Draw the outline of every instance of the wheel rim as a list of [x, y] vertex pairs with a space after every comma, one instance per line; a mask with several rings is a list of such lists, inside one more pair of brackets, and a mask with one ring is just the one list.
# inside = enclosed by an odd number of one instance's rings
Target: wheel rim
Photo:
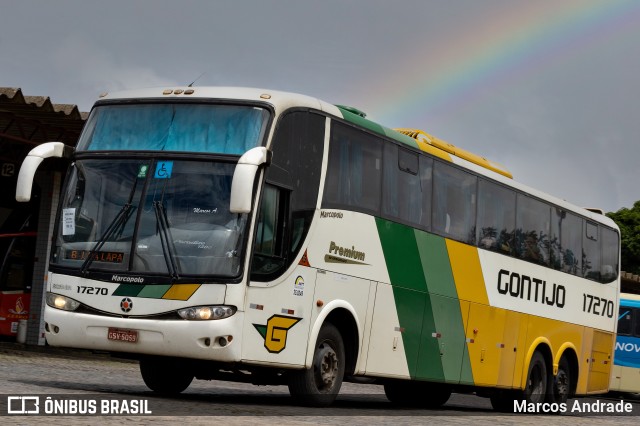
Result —
[[338, 376], [339, 362], [337, 354], [333, 348], [326, 342], [325, 342], [319, 346], [315, 366], [315, 377], [318, 390], [326, 392], [331, 390], [333, 388]]
[[560, 369], [556, 377], [555, 384], [555, 393], [560, 399], [564, 399], [569, 393], [569, 383], [570, 383], [568, 374], [562, 369]]

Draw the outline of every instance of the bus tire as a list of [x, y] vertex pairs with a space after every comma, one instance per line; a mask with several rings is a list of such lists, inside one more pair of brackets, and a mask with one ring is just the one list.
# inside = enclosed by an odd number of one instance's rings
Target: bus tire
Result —
[[540, 351], [536, 350], [533, 354], [529, 365], [525, 389], [517, 395], [517, 399], [526, 401], [526, 403], [544, 403], [547, 397], [548, 384], [549, 378], [547, 371], [547, 366], [544, 357]]
[[560, 360], [558, 367], [558, 371], [553, 381], [552, 394], [552, 402], [559, 403], [566, 403], [570, 395], [572, 381], [570, 365], [565, 355], [563, 355]]
[[185, 366], [183, 361], [171, 358], [155, 357], [145, 357], [140, 360], [140, 369], [143, 380], [149, 389], [157, 393], [171, 395], [178, 394], [187, 389], [195, 376]]
[[549, 378], [546, 362], [541, 352], [536, 350], [533, 355], [529, 365], [525, 388], [524, 390], [503, 390], [492, 393], [490, 397], [491, 404], [494, 410], [499, 412], [510, 413], [515, 412], [515, 402], [522, 404], [523, 400], [525, 404], [534, 403], [544, 403], [547, 398], [547, 394]]
[[341, 334], [333, 324], [325, 323], [321, 328], [317, 339], [311, 368], [302, 370], [295, 370], [290, 373], [288, 384], [289, 391], [294, 400], [301, 405], [316, 407], [325, 407], [331, 405], [339, 392], [343, 379], [345, 367], [345, 351]]
[[384, 384], [384, 390], [388, 400], [395, 405], [407, 407], [416, 407], [433, 409], [438, 408], [445, 404], [449, 399], [452, 392], [451, 387], [443, 384], [422, 382], [418, 381], [392, 381]]

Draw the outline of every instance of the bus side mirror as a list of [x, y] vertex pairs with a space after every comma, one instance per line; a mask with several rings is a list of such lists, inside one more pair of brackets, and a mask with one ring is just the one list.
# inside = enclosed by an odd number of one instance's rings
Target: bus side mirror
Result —
[[22, 164], [19, 172], [16, 190], [16, 201], [21, 202], [26, 202], [30, 201], [33, 181], [37, 168], [44, 159], [50, 157], [67, 158], [71, 156], [73, 148], [66, 146], [61, 142], [49, 142], [40, 145], [30, 151]]
[[260, 166], [269, 162], [271, 153], [264, 147], [255, 147], [244, 153], [239, 160], [235, 169], [231, 186], [230, 209], [230, 213], [249, 213], [251, 209], [251, 204], [253, 197], [253, 188], [255, 177]]

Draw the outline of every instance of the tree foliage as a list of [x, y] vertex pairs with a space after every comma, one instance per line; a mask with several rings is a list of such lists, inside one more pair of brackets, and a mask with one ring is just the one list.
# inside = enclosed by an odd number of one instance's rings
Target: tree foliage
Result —
[[616, 222], [620, 229], [621, 233], [621, 270], [636, 274], [640, 274], [640, 201], [636, 201], [631, 209], [627, 208], [622, 208], [616, 212], [612, 212], [605, 214], [610, 218]]

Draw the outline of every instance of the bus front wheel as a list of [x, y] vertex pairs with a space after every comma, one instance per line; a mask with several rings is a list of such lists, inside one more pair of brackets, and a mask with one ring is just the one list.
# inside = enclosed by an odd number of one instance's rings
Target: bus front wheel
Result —
[[185, 390], [191, 383], [194, 377], [193, 373], [178, 359], [157, 357], [149, 357], [140, 359], [140, 370], [143, 379], [148, 388], [155, 392], [162, 394], [178, 394]]
[[291, 395], [297, 403], [308, 406], [321, 407], [329, 406], [335, 399], [340, 389], [343, 380], [345, 365], [345, 350], [341, 335], [337, 328], [330, 323], [326, 323], [321, 328], [317, 338], [312, 365], [310, 369], [291, 371], [288, 386]]

